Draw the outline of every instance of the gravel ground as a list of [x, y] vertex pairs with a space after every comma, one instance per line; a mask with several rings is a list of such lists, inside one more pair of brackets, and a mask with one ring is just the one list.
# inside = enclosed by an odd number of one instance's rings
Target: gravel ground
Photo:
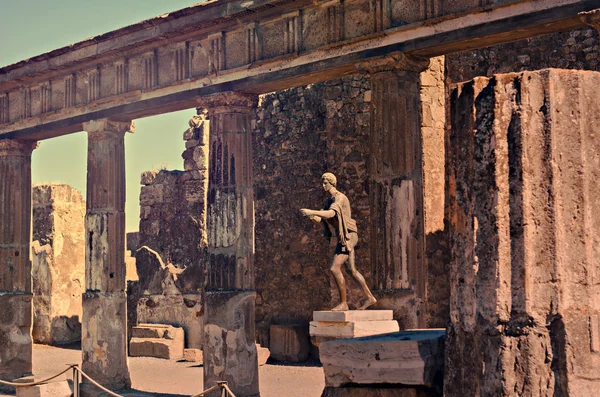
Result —
[[[193, 363], [171, 361], [162, 359], [139, 357], [129, 357], [129, 364], [133, 388], [139, 391], [154, 393], [176, 394], [184, 396], [190, 396], [203, 391], [203, 371], [202, 367]], [[324, 377], [322, 368], [315, 366], [285, 365], [276, 365], [268, 364], [259, 368], [260, 389], [261, 397], [320, 397], [324, 386]], [[73, 363], [81, 364], [81, 353], [78, 346], [62, 348], [42, 345], [34, 345], [33, 353], [34, 357], [34, 372], [37, 378], [47, 377], [61, 371], [67, 365]]]

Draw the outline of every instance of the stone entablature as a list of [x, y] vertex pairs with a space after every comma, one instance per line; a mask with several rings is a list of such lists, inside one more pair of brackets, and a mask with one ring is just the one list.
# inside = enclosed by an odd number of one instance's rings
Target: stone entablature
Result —
[[[130, 26], [0, 69], [0, 134], [10, 138], [45, 138], [81, 130], [81, 122], [107, 117], [131, 119], [195, 106], [197, 97], [233, 89], [229, 83], [246, 92], [261, 93], [308, 83], [297, 77], [311, 72], [310, 82], [329, 79], [347, 73], [356, 72], [354, 62], [398, 50], [429, 56], [515, 39], [508, 32], [518, 27], [521, 36], [543, 33], [560, 29], [555, 22], [570, 18], [571, 23], [584, 25], [576, 16], [578, 12], [588, 10], [591, 6], [583, 0], [551, 0], [540, 2], [505, 0], [493, 5], [481, 0], [424, 0], [407, 2], [399, 0], [268, 1], [222, 1], [201, 4]], [[499, 27], [486, 31], [486, 38], [467, 44], [470, 39], [482, 37], [481, 33], [465, 34], [459, 30], [496, 22]], [[510, 17], [520, 17], [519, 22], [502, 21]], [[542, 14], [555, 15], [540, 20]], [[523, 18], [530, 14], [538, 17]]]

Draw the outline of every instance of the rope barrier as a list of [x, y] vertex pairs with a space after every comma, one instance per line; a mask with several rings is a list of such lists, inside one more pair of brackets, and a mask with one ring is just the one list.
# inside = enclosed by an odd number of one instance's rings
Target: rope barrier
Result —
[[[106, 388], [91, 378], [91, 377], [81, 370], [77, 364], [71, 364], [63, 371], [55, 375], [45, 379], [28, 383], [11, 382], [0, 380], [0, 385], [26, 388], [44, 384], [64, 374], [70, 370], [73, 370], [73, 377], [74, 397], [80, 397], [79, 386], [79, 378], [78, 374], [85, 378], [94, 385], [114, 397], [125, 397]], [[227, 384], [227, 382], [217, 382], [217, 384], [198, 394], [191, 396], [194, 397], [200, 397], [204, 396], [208, 393], [216, 390], [221, 389], [221, 396], [225, 397], [225, 392], [230, 397], [236, 397]]]

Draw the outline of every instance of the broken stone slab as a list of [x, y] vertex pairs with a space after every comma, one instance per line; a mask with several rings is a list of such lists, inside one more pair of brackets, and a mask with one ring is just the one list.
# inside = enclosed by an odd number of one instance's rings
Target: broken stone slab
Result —
[[[16, 387], [16, 397], [70, 397], [73, 395], [71, 384], [68, 380], [60, 380], [29, 387]], [[15, 382], [20, 383], [35, 382], [35, 377], [26, 377]]]
[[444, 361], [444, 351], [445, 329], [431, 329], [429, 330], [412, 330], [383, 335], [324, 342], [320, 346], [320, 360], [323, 365], [326, 381], [326, 386], [339, 387], [346, 384], [369, 385], [396, 385], [433, 387], [435, 380], [440, 379]]
[[152, 357], [176, 360], [184, 357], [184, 332], [182, 328], [161, 324], [140, 324], [132, 329], [133, 336], [130, 342], [130, 356], [137, 357]]
[[193, 362], [202, 363], [203, 361], [203, 353], [201, 349], [184, 349], [183, 356], [183, 357], [186, 362]]
[[256, 343], [258, 358], [258, 365], [261, 366], [265, 365], [267, 361], [270, 356], [270, 351], [268, 348], [262, 347], [260, 344]]
[[271, 357], [277, 361], [300, 362], [306, 361], [310, 353], [310, 346], [309, 337], [305, 326], [297, 325], [270, 325], [270, 346], [269, 346]]
[[157, 338], [174, 339], [180, 336], [179, 334], [183, 334], [183, 329], [169, 325], [163, 324], [140, 324], [132, 328], [132, 337], [145, 338]]

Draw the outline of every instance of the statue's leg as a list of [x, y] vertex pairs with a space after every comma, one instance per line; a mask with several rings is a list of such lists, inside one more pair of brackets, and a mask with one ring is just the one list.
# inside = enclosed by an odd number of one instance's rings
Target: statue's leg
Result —
[[358, 240], [356, 236], [351, 243], [351, 250], [348, 257], [347, 269], [357, 283], [361, 288], [363, 292], [367, 298], [367, 301], [357, 310], [363, 310], [376, 303], [377, 301], [369, 289], [365, 280], [361, 273], [357, 270], [355, 260], [355, 252], [354, 247]]
[[340, 297], [341, 303], [332, 309], [334, 311], [339, 311], [348, 310], [347, 298], [346, 291], [346, 285], [341, 268], [346, 261], [348, 257], [347, 255], [335, 253], [333, 258], [331, 267], [330, 269], [333, 275], [337, 285]]

